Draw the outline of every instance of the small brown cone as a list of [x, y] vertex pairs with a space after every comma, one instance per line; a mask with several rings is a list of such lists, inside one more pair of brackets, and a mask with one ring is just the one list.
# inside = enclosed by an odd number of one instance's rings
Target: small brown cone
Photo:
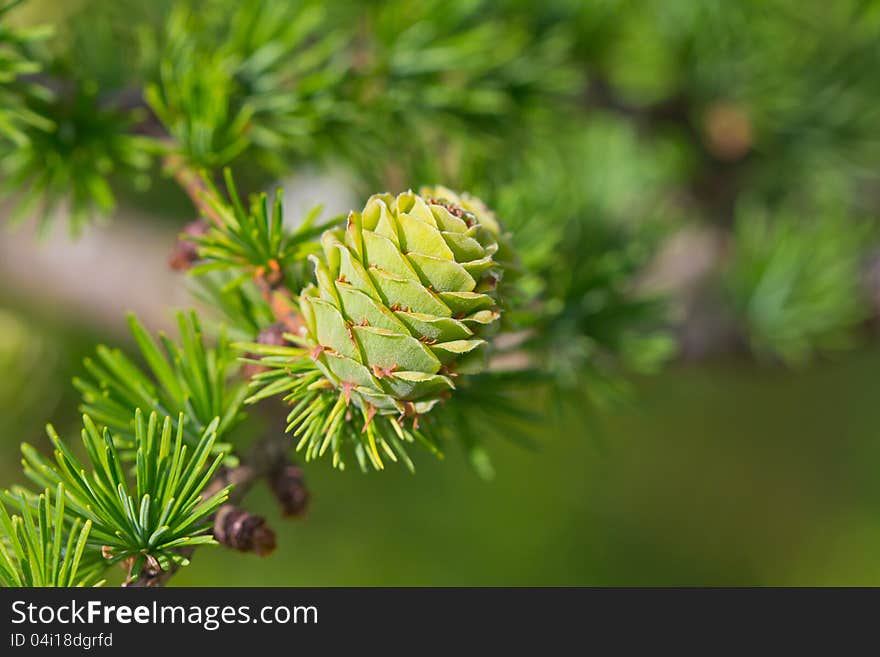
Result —
[[252, 552], [260, 556], [266, 556], [275, 550], [276, 544], [275, 532], [267, 525], [264, 518], [234, 505], [226, 504], [219, 509], [215, 517], [214, 526], [214, 538], [222, 545], [243, 552]]
[[170, 267], [177, 271], [185, 271], [192, 267], [194, 263], [198, 260], [198, 249], [197, 245], [191, 238], [205, 235], [209, 229], [209, 224], [205, 219], [200, 218], [185, 225], [178, 238], [173, 250], [168, 261]]
[[304, 477], [302, 469], [294, 463], [285, 463], [269, 474], [268, 481], [270, 489], [281, 507], [283, 515], [290, 517], [300, 517], [306, 514], [310, 496], [304, 482]]

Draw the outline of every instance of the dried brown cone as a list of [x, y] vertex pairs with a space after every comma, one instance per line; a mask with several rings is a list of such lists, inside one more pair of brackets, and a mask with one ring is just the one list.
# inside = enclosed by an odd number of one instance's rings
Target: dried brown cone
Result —
[[[278, 346], [289, 345], [290, 343], [283, 337], [286, 330], [285, 326], [281, 322], [277, 322], [264, 327], [258, 334], [255, 341], [259, 344]], [[251, 362], [243, 363], [241, 370], [242, 374], [245, 378], [250, 378], [268, 369], [260, 364]], [[251, 359], [259, 359], [258, 355], [249, 352], [245, 357]]]
[[198, 246], [191, 238], [203, 236], [208, 232], [210, 226], [205, 219], [200, 218], [185, 225], [179, 236], [172, 252], [169, 258], [168, 263], [171, 268], [178, 271], [185, 271], [192, 267], [194, 263], [198, 260]]
[[252, 552], [260, 556], [266, 556], [273, 552], [276, 546], [276, 537], [274, 532], [266, 523], [265, 518], [253, 514], [246, 510], [231, 504], [227, 504], [220, 507], [215, 517], [213, 532], [215, 539], [222, 545], [243, 552]]
[[310, 496], [304, 482], [304, 475], [302, 469], [296, 464], [289, 462], [283, 464], [268, 474], [269, 487], [281, 507], [283, 515], [289, 517], [301, 517], [307, 512]]

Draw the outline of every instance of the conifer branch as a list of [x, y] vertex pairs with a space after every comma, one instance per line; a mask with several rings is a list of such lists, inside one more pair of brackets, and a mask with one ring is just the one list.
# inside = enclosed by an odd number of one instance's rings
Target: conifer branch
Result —
[[[624, 5], [498, 3], [450, 0], [326, 5], [318, 0], [212, 1], [204, 12], [180, 3], [155, 20], [116, 23], [90, 5], [45, 49], [46, 31], [0, 22], [0, 154], [4, 191], [14, 196], [13, 222], [36, 214], [41, 229], [65, 205], [73, 231], [114, 210], [117, 194], [137, 192], [149, 185], [155, 159], [190, 199], [197, 217], [185, 226], [168, 263], [189, 275], [224, 326], [207, 339], [195, 314], [180, 316], [178, 343], [130, 321], [140, 360], [102, 346], [74, 384], [82, 394], [84, 462], [66, 440], [50, 431], [54, 460], [24, 445], [25, 472], [42, 492], [0, 492], [0, 581], [17, 585], [89, 584], [114, 562], [127, 568], [129, 586], [162, 586], [207, 543], [260, 554], [273, 550], [276, 537], [264, 519], [243, 507], [252, 485], [265, 480], [286, 517], [303, 516], [309, 500], [301, 469], [287, 454], [379, 471], [395, 463], [414, 471], [417, 445], [437, 455], [459, 443], [478, 474], [492, 476], [486, 441], [503, 437], [528, 447], [550, 417], [547, 400], [614, 401], [626, 394], [628, 372], [652, 373], [675, 354], [669, 308], [685, 305], [685, 325], [704, 296], [725, 322], [701, 333], [730, 338], [760, 356], [798, 366], [816, 354], [848, 346], [870, 309], [863, 282], [865, 261], [877, 251], [873, 231], [856, 218], [877, 209], [866, 182], [876, 183], [876, 34], [862, 13], [868, 2], [833, 13], [855, 27], [843, 47], [839, 26], [817, 25], [815, 44], [793, 38], [783, 13], [679, 3], [675, 28]], [[233, 164], [255, 189], [303, 165], [344, 167], [365, 203], [344, 216], [319, 220], [319, 208], [286, 225], [280, 194], [240, 196], [228, 168]], [[719, 236], [677, 302], [646, 284], [654, 259], [682, 220], [710, 223]], [[239, 454], [235, 427], [246, 428], [247, 409], [264, 400], [287, 406], [285, 424]], [[0, 0], [4, 20], [22, 0]]]
[[[221, 544], [238, 550], [243, 545], [260, 554], [259, 550], [252, 548], [264, 546], [272, 529], [267, 528], [263, 519], [248, 513], [239, 507], [254, 484], [289, 465], [287, 461], [288, 443], [282, 432], [270, 431], [257, 441], [239, 466], [228, 468], [221, 468], [204, 490], [203, 495], [209, 497], [222, 490], [229, 490], [226, 503], [218, 508], [212, 519], [212, 535]], [[166, 585], [179, 569], [180, 565], [175, 560], [167, 569], [155, 568], [142, 570], [137, 577], [126, 583], [127, 587], [154, 587]], [[262, 541], [258, 546], [248, 545], [248, 539], [255, 526], [262, 530]], [[195, 545], [179, 549], [180, 558], [190, 560], [195, 552]], [[238, 517], [238, 525], [230, 521], [232, 516]], [[241, 522], [242, 518], [249, 519], [247, 523]]]

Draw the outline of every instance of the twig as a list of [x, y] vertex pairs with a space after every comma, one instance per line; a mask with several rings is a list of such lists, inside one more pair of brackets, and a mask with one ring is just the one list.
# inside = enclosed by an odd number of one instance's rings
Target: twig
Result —
[[204, 199], [209, 191], [201, 175], [188, 164], [180, 154], [170, 153], [165, 157], [164, 164], [165, 169], [170, 172], [173, 178], [188, 196], [198, 211], [216, 225], [222, 225], [222, 220]]
[[[246, 461], [234, 468], [222, 468], [203, 491], [202, 499], [207, 499], [227, 486], [232, 486], [227, 502], [214, 515], [213, 535], [226, 544], [239, 549], [243, 547], [234, 540], [228, 541], [230, 519], [234, 523], [243, 516], [243, 511], [237, 507], [256, 481], [280, 471], [287, 465], [286, 454], [290, 444], [283, 431], [277, 431], [274, 424], [268, 434], [254, 445]], [[196, 172], [177, 154], [171, 154], [166, 157], [165, 165], [202, 215], [206, 216], [219, 226], [223, 223], [205, 200], [208, 189], [201, 175]], [[259, 287], [278, 320], [290, 331], [299, 330], [301, 319], [293, 304], [286, 302], [285, 296], [290, 294], [280, 280], [272, 281], [264, 273], [256, 277]], [[126, 587], [153, 587], [165, 585], [180, 567], [174, 562], [167, 570], [146, 566], [135, 580], [125, 582]], [[180, 549], [179, 554], [186, 559], [190, 559], [194, 553], [194, 546]], [[283, 500], [285, 515], [293, 515], [287, 507], [291, 501]], [[256, 545], [258, 552], [265, 546]]]
[[[291, 333], [298, 333], [302, 325], [302, 318], [293, 300], [294, 296], [290, 289], [284, 284], [284, 272], [277, 262], [270, 261], [270, 267], [258, 267], [254, 273], [254, 280], [262, 296], [269, 306], [275, 318], [279, 322]], [[165, 158], [165, 168], [188, 196], [198, 212], [218, 227], [222, 227], [223, 221], [206, 200], [210, 191], [202, 175], [193, 169], [182, 156], [176, 153], [170, 153]], [[190, 238], [201, 236], [207, 229], [207, 224], [196, 221], [187, 226], [179, 237], [177, 245], [169, 261], [170, 265], [177, 270], [186, 270], [197, 259], [197, 249]]]

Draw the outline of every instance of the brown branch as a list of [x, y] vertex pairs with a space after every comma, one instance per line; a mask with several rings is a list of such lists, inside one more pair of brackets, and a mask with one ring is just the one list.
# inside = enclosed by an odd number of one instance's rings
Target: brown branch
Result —
[[269, 306], [277, 322], [282, 325], [287, 332], [298, 334], [304, 325], [302, 316], [297, 306], [294, 302], [294, 295], [287, 287], [279, 283], [273, 284], [267, 280], [266, 276], [258, 273], [254, 279], [264, 299]]
[[201, 174], [194, 170], [190, 164], [180, 155], [176, 153], [170, 153], [164, 159], [164, 169], [169, 172], [177, 183], [188, 196], [199, 213], [210, 220], [216, 225], [221, 226], [223, 222], [206, 200], [209, 190]]

